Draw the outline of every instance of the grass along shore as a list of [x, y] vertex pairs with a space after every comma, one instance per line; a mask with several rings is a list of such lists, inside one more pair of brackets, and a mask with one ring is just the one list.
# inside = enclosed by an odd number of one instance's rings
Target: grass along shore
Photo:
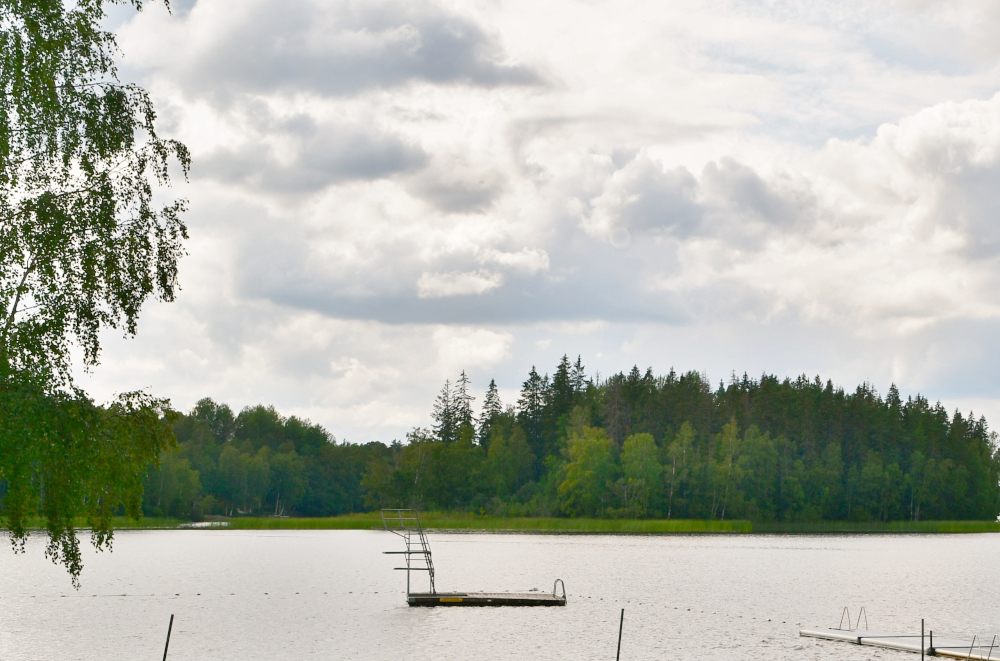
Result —
[[[424, 529], [444, 531], [532, 532], [577, 533], [712, 533], [751, 532], [750, 521], [609, 519], [518, 517], [498, 517], [459, 513], [439, 513], [429, 512], [419, 514]], [[228, 527], [234, 529], [363, 529], [382, 528], [382, 520], [379, 513], [364, 513], [325, 518], [233, 518], [228, 521]]]
[[[460, 513], [443, 513], [427, 512], [420, 515], [423, 526], [429, 530], [456, 531], [579, 533], [687, 534], [698, 533], [814, 534], [877, 533], [971, 533], [1000, 532], [1000, 521], [937, 521], [859, 522], [801, 522], [755, 523], [744, 520], [721, 521], [715, 520], [640, 519], [606, 519], [519, 517], [497, 517]], [[233, 529], [370, 529], [383, 526], [379, 513], [363, 513], [324, 518], [229, 518], [227, 527]]]
[[[543, 517], [499, 517], [460, 513], [425, 512], [420, 515], [424, 529], [439, 531], [559, 533], [572, 534], [681, 534], [708, 533], [769, 534], [950, 533], [975, 533], [1000, 532], [1000, 521], [943, 521], [841, 522], [835, 521], [754, 523], [745, 520], [599, 519]], [[369, 530], [383, 525], [380, 515], [376, 512], [351, 514], [333, 517], [235, 517], [226, 519], [214, 517], [209, 521], [194, 524], [177, 519], [145, 517], [138, 521], [122, 517], [115, 517], [114, 526], [116, 530], [140, 530], [198, 528], [249, 530]], [[32, 522], [31, 528], [44, 529], [44, 522], [40, 519]], [[85, 521], [77, 521], [77, 528], [84, 531], [87, 527]], [[6, 521], [0, 517], [0, 528], [6, 528]]]

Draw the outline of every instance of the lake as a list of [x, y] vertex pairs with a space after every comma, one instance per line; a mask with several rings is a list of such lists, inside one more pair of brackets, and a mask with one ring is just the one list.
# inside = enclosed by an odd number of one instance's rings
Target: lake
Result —
[[[941, 535], [693, 536], [430, 534], [439, 590], [500, 591], [551, 590], [554, 578], [564, 579], [569, 599], [566, 608], [408, 608], [405, 603], [405, 573], [393, 570], [400, 557], [380, 553], [403, 548], [401, 540], [389, 533], [372, 531], [262, 531], [180, 530], [118, 532], [113, 553], [86, 552], [81, 590], [72, 589], [67, 573], [43, 558], [43, 537], [32, 537], [26, 556], [0, 549], [0, 659], [160, 660], [170, 613], [176, 616], [168, 658], [172, 660], [441, 659], [614, 659], [620, 609], [626, 609], [621, 659], [916, 659], [915, 655], [798, 637], [799, 626], [836, 626], [845, 604], [854, 616], [865, 605], [871, 628], [918, 631], [921, 616], [937, 635], [999, 633], [997, 589], [1000, 576], [1000, 534]], [[414, 575], [414, 591], [425, 587], [427, 579]]]

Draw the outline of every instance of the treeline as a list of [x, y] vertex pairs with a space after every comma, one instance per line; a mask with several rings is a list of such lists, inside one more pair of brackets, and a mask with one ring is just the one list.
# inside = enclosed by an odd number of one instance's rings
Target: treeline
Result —
[[894, 385], [883, 398], [867, 383], [847, 392], [819, 379], [733, 378], [713, 389], [704, 375], [629, 371], [605, 379], [588, 377], [579, 358], [574, 364], [564, 357], [550, 378], [532, 368], [514, 405], [504, 406], [492, 381], [477, 416], [467, 376], [445, 384], [433, 407], [433, 429], [413, 429], [405, 443], [354, 445], [339, 444], [321, 428], [263, 407], [248, 408], [235, 417], [227, 406], [204, 400], [173, 423], [181, 448], [147, 478], [146, 512], [195, 517], [209, 512], [332, 515], [381, 507], [414, 506], [427, 510], [461, 510], [503, 515], [747, 519], [765, 521], [993, 520], [1000, 511], [1000, 453], [984, 418], [953, 414], [919, 396], [902, 399]]
[[209, 514], [236, 515], [240, 514], [326, 516], [365, 510], [364, 491], [360, 484], [367, 465], [387, 451], [381, 442], [364, 445], [340, 444], [322, 427], [296, 417], [285, 418], [268, 406], [247, 407], [235, 416], [229, 406], [204, 398], [187, 414], [173, 414], [171, 423], [178, 442], [178, 450], [161, 456], [159, 469], [150, 468], [145, 479], [144, 514], [197, 519]]

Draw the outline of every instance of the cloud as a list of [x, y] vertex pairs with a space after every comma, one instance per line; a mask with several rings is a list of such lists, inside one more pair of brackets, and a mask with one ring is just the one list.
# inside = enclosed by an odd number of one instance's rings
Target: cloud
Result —
[[771, 226], [788, 228], [793, 225], [809, 224], [812, 202], [808, 191], [796, 188], [788, 175], [778, 176], [767, 182], [754, 169], [725, 156], [718, 162], [709, 162], [702, 172], [702, 197], [719, 212], [735, 216], [741, 224], [756, 222]]
[[627, 243], [623, 237], [642, 231], [661, 231], [683, 237], [692, 234], [699, 224], [703, 213], [696, 200], [698, 183], [688, 170], [682, 167], [666, 170], [647, 156], [642, 156], [631, 161], [623, 168], [614, 172], [607, 180], [601, 195], [591, 201], [592, 211], [581, 223], [588, 234], [611, 242], [615, 235], [615, 230], [625, 230], [628, 234], [618, 233], [618, 243]]
[[188, 93], [228, 103], [241, 94], [299, 93], [305, 91], [324, 96], [351, 95], [374, 89], [389, 89], [417, 81], [491, 88], [508, 85], [541, 85], [542, 75], [527, 66], [508, 62], [499, 39], [474, 21], [429, 2], [380, 1], [326, 3], [315, 0], [289, 0], [281, 2], [247, 1], [235, 5], [221, 0], [201, 0], [178, 21], [161, 21], [155, 44], [129, 44], [131, 52], [143, 53], [148, 63], [169, 48], [174, 57], [159, 62]]
[[488, 368], [496, 366], [510, 360], [513, 355], [510, 350], [515, 338], [510, 332], [499, 332], [482, 328], [439, 326], [433, 331], [433, 341], [439, 356], [439, 361], [446, 375], [465, 369]]
[[546, 251], [542, 249], [523, 248], [516, 252], [503, 252], [489, 247], [480, 253], [480, 259], [485, 263], [491, 263], [501, 266], [508, 267], [517, 272], [530, 276], [544, 271], [548, 271], [550, 266], [549, 257]]
[[947, 102], [924, 110], [896, 125], [881, 127], [873, 146], [897, 156], [905, 166], [911, 188], [907, 192], [918, 200], [914, 207], [924, 210], [924, 230], [929, 232], [934, 224], [957, 231], [966, 241], [966, 252], [970, 257], [991, 258], [1000, 253], [1000, 225], [997, 221], [1000, 204], [995, 193], [995, 184], [1000, 174], [1000, 93], [987, 101]]
[[[990, 258], [1000, 238], [994, 218], [999, 206], [991, 192], [1000, 151], [1000, 96], [990, 100], [940, 104], [880, 128], [871, 140], [832, 141], [818, 150], [781, 152], [768, 164], [754, 166], [726, 156], [710, 161], [696, 173], [643, 152], [615, 163], [609, 155], [591, 165], [551, 163], [552, 180], [506, 191], [491, 209], [454, 215], [422, 206], [407, 180], [386, 180], [378, 188], [332, 186], [304, 224], [287, 225], [269, 221], [249, 227], [242, 291], [274, 302], [341, 317], [396, 323], [452, 323], [469, 324], [607, 320], [697, 323], [702, 318], [735, 316], [761, 324], [782, 315], [808, 319], [853, 319], [857, 329], [904, 329], [970, 313], [975, 307], [954, 294], [958, 285], [973, 293], [979, 310], [994, 310], [993, 285], [1000, 273], [990, 265], [972, 271], [962, 260]], [[518, 209], [538, 210], [525, 218]]]
[[270, 121], [251, 134], [253, 138], [236, 147], [220, 146], [196, 159], [196, 173], [224, 183], [241, 185], [255, 190], [285, 193], [309, 193], [340, 182], [355, 180], [371, 180], [420, 169], [428, 159], [421, 148], [390, 133], [378, 131], [367, 125], [319, 124], [308, 117], [300, 117], [295, 121], [287, 121], [280, 125]]
[[498, 172], [476, 167], [459, 159], [448, 159], [446, 164], [428, 168], [412, 179], [408, 187], [408, 191], [431, 204], [439, 210], [448, 213], [474, 213], [486, 211], [503, 192], [506, 184], [504, 176]]
[[[949, 0], [945, 2], [930, 0], [894, 0], [894, 4], [904, 12], [913, 12], [915, 20], [922, 28], [920, 36], [924, 37], [924, 43], [915, 46], [931, 52], [932, 60], [948, 57], [953, 58], [958, 54], [970, 55], [992, 59], [999, 53], [995, 35], [1000, 27], [1000, 7], [989, 0]], [[947, 42], [941, 39], [941, 33], [954, 38]]]
[[459, 296], [480, 295], [503, 285], [503, 274], [481, 271], [475, 272], [423, 273], [417, 281], [418, 297], [423, 298], [437, 298]]

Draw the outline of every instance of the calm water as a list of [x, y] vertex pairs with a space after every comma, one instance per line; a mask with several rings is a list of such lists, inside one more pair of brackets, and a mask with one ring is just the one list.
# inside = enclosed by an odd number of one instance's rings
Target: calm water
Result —
[[997, 593], [1000, 575], [1000, 535], [920, 536], [584, 536], [459, 534], [431, 534], [439, 590], [550, 590], [554, 578], [564, 578], [570, 600], [566, 608], [407, 608], [403, 594], [405, 575], [391, 570], [399, 559], [379, 552], [401, 549], [401, 541], [387, 533], [363, 531], [188, 531], [119, 532], [113, 554], [88, 552], [80, 591], [73, 591], [66, 574], [44, 559], [41, 539], [33, 539], [27, 556], [0, 549], [0, 659], [160, 660], [169, 614], [176, 614], [169, 660], [400, 659], [442, 659], [614, 659], [620, 608], [626, 608], [621, 659], [914, 659], [909, 654], [799, 638], [799, 626], [836, 626], [842, 606], [866, 607], [872, 628], [918, 630], [920, 616], [939, 634], [1000, 632]]

